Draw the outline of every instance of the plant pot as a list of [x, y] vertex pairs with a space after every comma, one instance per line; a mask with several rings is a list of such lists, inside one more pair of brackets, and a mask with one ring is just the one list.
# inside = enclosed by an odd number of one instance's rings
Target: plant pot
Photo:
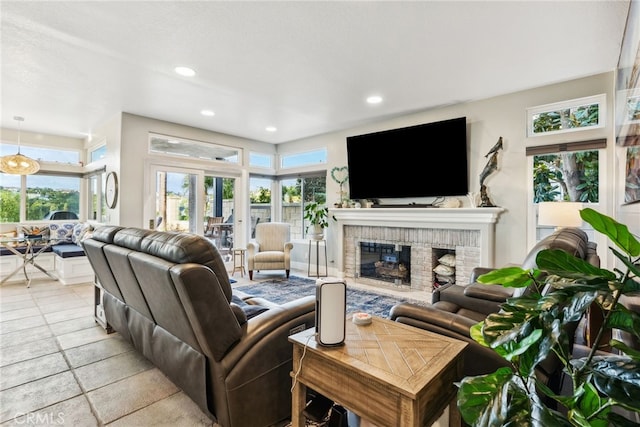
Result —
[[319, 225], [314, 225], [312, 229], [312, 234], [310, 234], [310, 238], [313, 240], [322, 240], [324, 237], [324, 229]]

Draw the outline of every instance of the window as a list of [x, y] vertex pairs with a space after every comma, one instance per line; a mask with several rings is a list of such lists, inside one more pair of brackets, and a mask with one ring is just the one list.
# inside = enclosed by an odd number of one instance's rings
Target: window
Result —
[[273, 168], [273, 155], [266, 154], [254, 152], [250, 152], [249, 157], [250, 157], [249, 162], [250, 167]]
[[[27, 220], [43, 220], [50, 212], [59, 211], [67, 211], [72, 212], [79, 216], [80, 206], [80, 185], [82, 177], [61, 176], [49, 174], [40, 174], [23, 176], [0, 174], [0, 222], [21, 222]], [[21, 219], [20, 212], [23, 206], [27, 216]], [[23, 185], [25, 198], [21, 197]]]
[[[40, 147], [26, 146], [21, 143], [20, 150], [21, 154], [32, 158], [42, 162], [78, 165], [80, 164], [80, 151], [76, 150], [68, 150], [57, 148], [53, 149]], [[0, 146], [0, 156], [15, 154], [18, 150], [18, 144], [3, 143]]]
[[587, 203], [599, 203], [599, 149], [606, 147], [606, 140], [597, 140], [558, 144], [534, 147], [527, 147], [526, 153], [533, 156], [533, 202], [537, 203], [545, 201], [569, 201]]
[[527, 110], [528, 126], [528, 133], [528, 137], [577, 131], [604, 127], [605, 107], [606, 96], [600, 95], [555, 103], [531, 108]]
[[271, 211], [273, 179], [268, 177], [250, 176], [250, 221], [251, 221], [250, 238], [255, 237], [255, 227], [258, 223], [265, 222], [270, 222], [272, 217]]
[[303, 221], [304, 207], [307, 202], [314, 201], [320, 204], [326, 204], [326, 171], [321, 174], [312, 174], [303, 177], [287, 178], [280, 180], [280, 184], [282, 189], [282, 221], [287, 222], [291, 224], [291, 239], [301, 239], [305, 237], [307, 224]]
[[176, 156], [205, 160], [208, 160], [231, 163], [239, 163], [239, 150], [231, 147], [221, 146], [205, 142], [172, 137], [167, 136], [150, 134], [150, 152], [152, 153]]
[[95, 149], [90, 152], [90, 162], [95, 162], [104, 158], [105, 158], [106, 154], [106, 145], [103, 145]]
[[323, 149], [306, 152], [290, 154], [286, 154], [281, 157], [281, 168], [284, 169], [305, 166], [323, 164], [327, 164], [327, 151], [325, 147]]

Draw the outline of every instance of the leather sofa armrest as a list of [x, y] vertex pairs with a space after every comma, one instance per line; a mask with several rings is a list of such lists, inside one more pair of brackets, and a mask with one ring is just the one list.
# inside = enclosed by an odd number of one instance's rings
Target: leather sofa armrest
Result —
[[[241, 338], [226, 355], [222, 358], [221, 363], [225, 371], [229, 372], [241, 359], [251, 357], [256, 359], [256, 365], [270, 366], [262, 360], [267, 357], [279, 358], [285, 356], [290, 358], [292, 354], [291, 345], [288, 341], [287, 337], [302, 325], [307, 329], [315, 325], [315, 315], [316, 297], [309, 295], [270, 309], [250, 319], [243, 326], [244, 332]], [[243, 366], [251, 366], [243, 360]]]
[[475, 298], [502, 303], [506, 301], [506, 299], [513, 295], [513, 288], [506, 288], [498, 284], [484, 284], [476, 282], [465, 287], [464, 292], [465, 296]]
[[[409, 303], [401, 303], [392, 307], [390, 311], [389, 318], [394, 321], [401, 317], [414, 319], [425, 324], [430, 324], [440, 328], [444, 328], [457, 334], [464, 336], [469, 338], [469, 328], [478, 322], [469, 318], [445, 311], [429, 306], [425, 306]], [[424, 329], [431, 330], [430, 328], [422, 328]]]
[[[432, 296], [432, 304], [450, 303], [458, 307], [456, 311], [465, 310], [477, 313], [485, 316], [491, 313], [497, 313], [500, 309], [500, 304], [506, 300], [505, 292], [512, 292], [512, 289], [504, 288], [499, 285], [492, 285], [474, 284], [465, 286], [461, 286], [453, 284], [440, 287]], [[490, 289], [493, 293], [491, 295]], [[492, 299], [488, 298], [490, 295]]]
[[450, 283], [448, 284], [442, 285], [438, 287], [433, 289], [432, 294], [432, 304], [441, 301], [441, 297], [442, 293], [446, 291], [446, 289], [456, 286], [455, 283]]

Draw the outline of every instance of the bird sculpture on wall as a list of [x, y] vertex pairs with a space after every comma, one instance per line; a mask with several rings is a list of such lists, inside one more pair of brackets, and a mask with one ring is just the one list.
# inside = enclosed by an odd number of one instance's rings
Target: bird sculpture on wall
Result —
[[501, 136], [500, 136], [498, 140], [490, 150], [484, 157], [487, 158], [490, 154], [495, 153], [496, 153], [501, 149], [503, 148], [503, 140]]
[[498, 153], [503, 147], [503, 140], [501, 135], [498, 140], [485, 156], [485, 158], [491, 155], [487, 163], [480, 174], [480, 196], [481, 202], [479, 206], [482, 207], [493, 207], [495, 206], [490, 199], [487, 193], [487, 188], [484, 183], [488, 176], [497, 170], [498, 166], [498, 161], [497, 159]]

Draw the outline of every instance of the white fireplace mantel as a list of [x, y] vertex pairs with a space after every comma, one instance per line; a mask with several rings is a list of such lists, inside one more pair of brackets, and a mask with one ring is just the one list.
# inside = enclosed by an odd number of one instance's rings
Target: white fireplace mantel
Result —
[[[344, 232], [344, 226], [352, 225], [378, 227], [426, 228], [437, 229], [470, 230], [476, 230], [480, 232], [481, 252], [481, 265], [489, 267], [494, 266], [495, 246], [495, 225], [504, 209], [499, 207], [483, 208], [406, 208], [342, 208], [330, 209], [330, 217], [335, 218], [337, 225], [337, 244], [338, 254], [343, 254]], [[336, 258], [339, 275], [344, 274], [344, 261], [340, 255]]]

